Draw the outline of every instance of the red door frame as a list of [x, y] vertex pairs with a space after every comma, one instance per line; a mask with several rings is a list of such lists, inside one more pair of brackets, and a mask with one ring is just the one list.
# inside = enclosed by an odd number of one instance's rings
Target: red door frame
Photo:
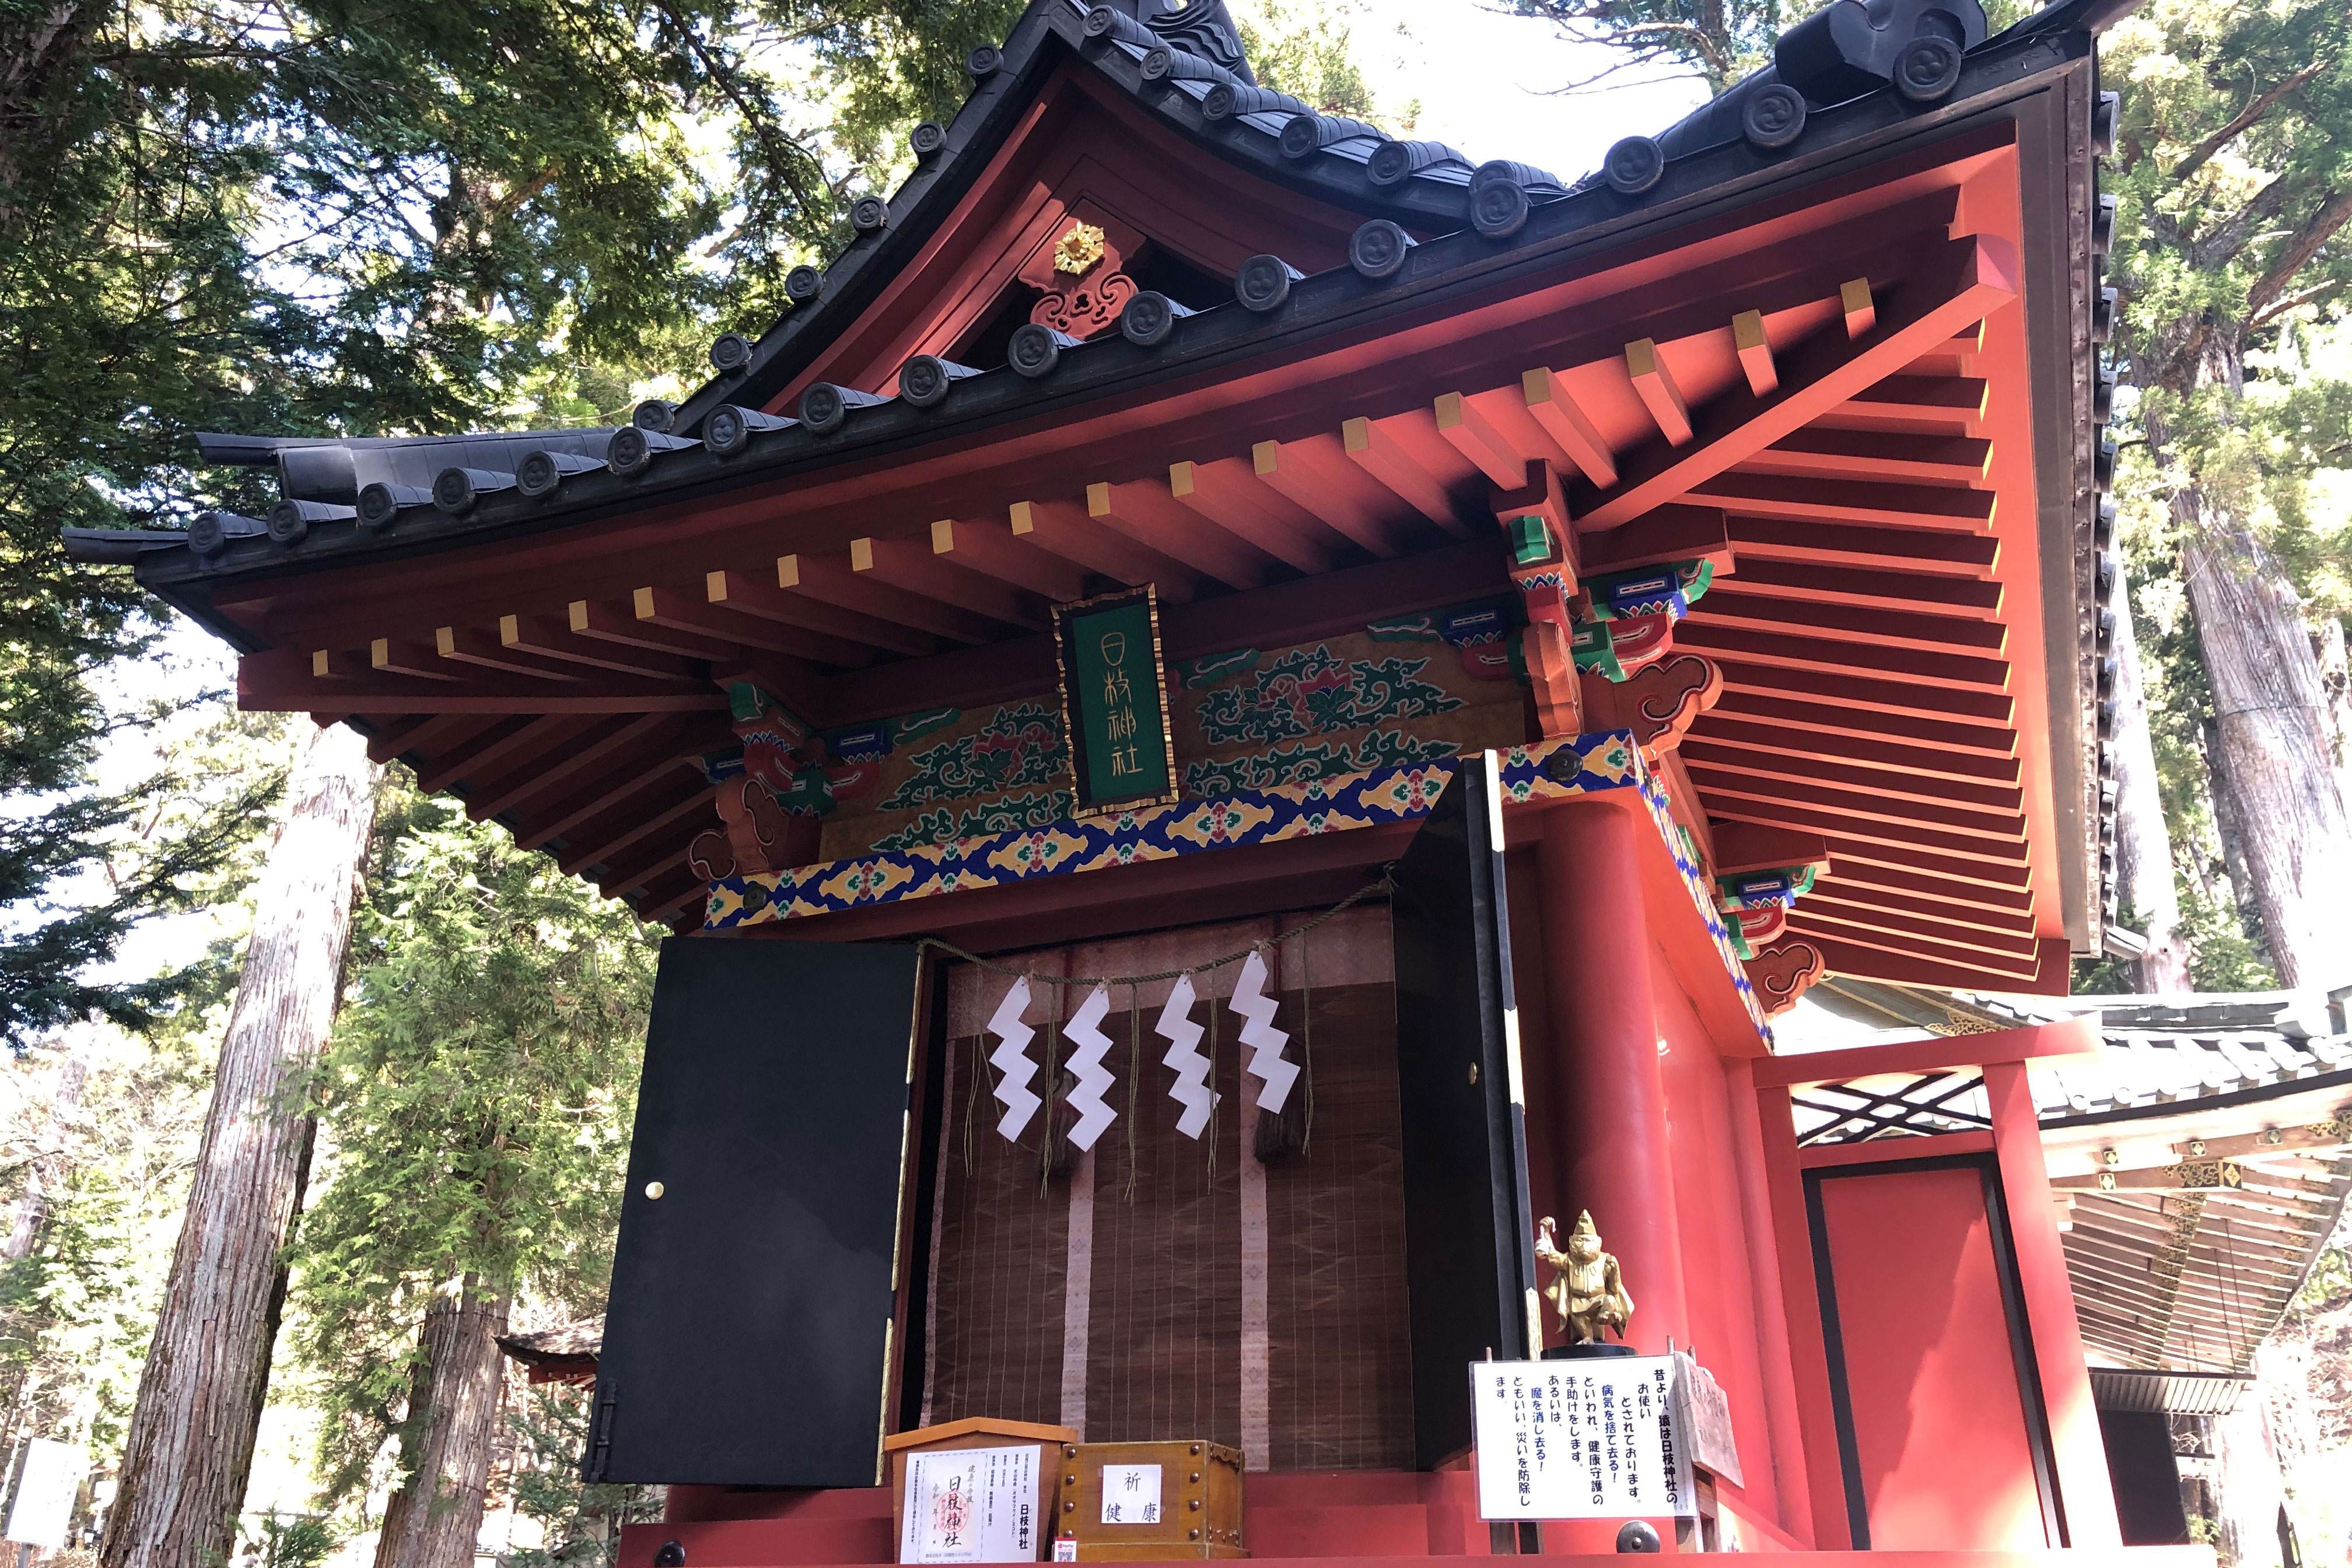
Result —
[[[2071, 1547], [2119, 1546], [2120, 1532], [2026, 1070], [2028, 1061], [2096, 1054], [2100, 1047], [2096, 1016], [2086, 1016], [2009, 1030], [1759, 1060], [1753, 1066], [1765, 1168], [1816, 1549], [1853, 1548], [1804, 1181], [1807, 1170], [1952, 1155], [1993, 1155], [2010, 1225], [2017, 1282], [2049, 1430], [2050, 1463]], [[1965, 1132], [1799, 1149], [1793, 1118], [1792, 1089], [1881, 1075], [1971, 1069], [1981, 1071], [1992, 1125], [1990, 1132]]]

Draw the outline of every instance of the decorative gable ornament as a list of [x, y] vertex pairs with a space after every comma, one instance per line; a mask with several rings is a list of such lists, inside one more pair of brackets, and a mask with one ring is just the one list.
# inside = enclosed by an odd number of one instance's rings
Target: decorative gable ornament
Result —
[[1143, 235], [1083, 202], [1046, 232], [1018, 273], [1020, 280], [1042, 291], [1030, 312], [1031, 322], [1080, 341], [1114, 330], [1125, 307], [1138, 294], [1139, 287], [1120, 268], [1141, 248]]
[[1099, 226], [1080, 221], [1075, 223], [1062, 237], [1054, 251], [1054, 265], [1056, 274], [1075, 278], [1081, 277], [1101, 261], [1105, 254], [1105, 233]]

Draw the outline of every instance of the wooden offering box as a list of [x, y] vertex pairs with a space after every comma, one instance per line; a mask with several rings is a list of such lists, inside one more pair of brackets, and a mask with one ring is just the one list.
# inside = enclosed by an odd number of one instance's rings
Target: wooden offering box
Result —
[[1041, 1553], [1055, 1533], [1058, 1519], [1053, 1505], [1057, 1482], [1077, 1433], [1065, 1426], [974, 1417], [887, 1436], [883, 1445], [888, 1459], [892, 1502], [892, 1547], [894, 1559], [904, 1538], [908, 1458], [913, 1453], [937, 1450], [1035, 1447], [1042, 1450], [1038, 1458], [1039, 1520], [1045, 1522], [1037, 1533]]
[[1243, 1542], [1243, 1455], [1237, 1450], [1206, 1441], [1066, 1444], [1062, 1451], [1054, 1531], [1057, 1559], [1067, 1551], [1060, 1543], [1075, 1541], [1077, 1562], [1130, 1562], [1182, 1559], [1234, 1559], [1248, 1556]]

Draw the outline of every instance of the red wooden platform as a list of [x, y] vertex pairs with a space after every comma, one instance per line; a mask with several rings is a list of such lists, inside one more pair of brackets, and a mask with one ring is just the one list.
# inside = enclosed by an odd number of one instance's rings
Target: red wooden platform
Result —
[[[1247, 1478], [1244, 1529], [1252, 1561], [1299, 1568], [1344, 1563], [1354, 1568], [1438, 1556], [1490, 1555], [1490, 1528], [1478, 1518], [1474, 1476], [1465, 1469], [1442, 1472], [1254, 1473]], [[625, 1528], [616, 1568], [650, 1568], [662, 1543], [675, 1540], [685, 1549], [688, 1568], [812, 1568], [815, 1565], [889, 1563], [896, 1559], [888, 1488], [762, 1492], [680, 1487], [672, 1489], [669, 1519]], [[2042, 1552], [1889, 1552], [1871, 1554], [1891, 1568], [2091, 1568], [2093, 1563], [2142, 1568], [2215, 1568], [2210, 1547], [2187, 1546]], [[1547, 1525], [1544, 1555], [1555, 1561], [1619, 1562], [1608, 1547], [1620, 1521]], [[1851, 1552], [1784, 1552], [1776, 1557], [1851, 1561]], [[1671, 1521], [1658, 1521], [1667, 1551], [1673, 1552]]]

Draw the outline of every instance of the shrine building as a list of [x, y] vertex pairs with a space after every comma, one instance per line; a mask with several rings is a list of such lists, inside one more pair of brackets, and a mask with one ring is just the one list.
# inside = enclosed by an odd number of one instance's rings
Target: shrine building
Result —
[[[667, 1516], [625, 1535], [628, 1567], [890, 1563], [914, 1536], [898, 1487], [940, 1428], [1033, 1444], [1050, 1472], [1093, 1445], [1153, 1445], [1234, 1472], [1164, 1537], [1115, 1537], [1046, 1473], [1035, 1554], [1100, 1560], [1755, 1552], [2195, 1553], [2123, 1540], [2029, 1076], [2099, 1050], [2090, 1018], [1809, 1055], [1776, 1055], [1770, 1022], [1816, 981], [2060, 995], [2114, 915], [2107, 774], [2114, 508], [2101, 159], [2115, 132], [2095, 43], [2118, 0], [2062, 0], [1993, 35], [1976, 0], [1832, 0], [1713, 104], [1560, 174], [1328, 116], [1255, 80], [1222, 0], [1034, 0], [950, 122], [914, 128], [915, 171], [893, 196], [859, 199], [845, 251], [791, 276], [792, 310], [760, 338], [719, 337], [705, 386], [615, 428], [350, 439], [206, 435], [206, 460], [275, 468], [282, 499], [265, 521], [212, 511], [185, 531], [72, 535], [236, 647], [241, 705], [353, 725], [387, 759], [676, 933], [663, 952], [584, 1467], [590, 1479], [667, 1484]], [[1608, 1369], [1554, 1309], [1549, 1248], [1587, 1214], [1631, 1300], [1622, 1343], [1706, 1373], [1715, 1425], [1682, 1434], [1694, 1489], [1603, 1517], [1509, 1505], [1482, 1476], [1480, 1366]], [[1844, 1132], [1799, 1123], [1811, 1088], [1958, 1073], [1984, 1109], [1958, 1121], [1860, 1111]]]

